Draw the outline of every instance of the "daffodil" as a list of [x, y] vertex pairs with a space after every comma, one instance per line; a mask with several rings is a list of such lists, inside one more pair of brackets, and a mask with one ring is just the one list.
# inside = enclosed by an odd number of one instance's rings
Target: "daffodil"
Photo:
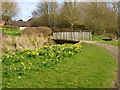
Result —
[[26, 66], [23, 68], [26, 69]]
[[29, 62], [30, 66], [31, 65], [33, 64]]
[[16, 70], [16, 68], [13, 69]]
[[45, 64], [45, 62], [42, 63]]

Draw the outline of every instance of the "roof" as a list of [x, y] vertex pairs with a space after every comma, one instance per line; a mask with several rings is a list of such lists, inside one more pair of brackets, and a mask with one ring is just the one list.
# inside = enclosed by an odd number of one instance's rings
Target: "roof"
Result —
[[23, 21], [11, 21], [10, 24], [11, 25], [22, 27], [31, 27], [31, 22]]
[[35, 18], [32, 18], [28, 19], [28, 21], [30, 21], [34, 19]]

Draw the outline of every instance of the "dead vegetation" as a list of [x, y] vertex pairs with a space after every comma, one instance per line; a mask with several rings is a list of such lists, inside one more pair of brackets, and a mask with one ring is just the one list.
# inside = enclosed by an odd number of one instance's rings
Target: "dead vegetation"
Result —
[[[48, 46], [54, 44], [55, 44], [55, 42], [51, 40], [51, 36], [50, 35], [52, 31], [51, 29], [47, 28], [47, 29], [44, 27], [43, 26], [40, 30], [40, 28], [38, 29], [32, 28], [24, 30], [22, 34], [20, 36], [12, 37], [5, 34], [2, 35], [2, 52], [3, 54], [7, 53], [8, 54], [12, 52], [16, 52], [20, 51], [24, 49], [36, 49], [41, 47], [45, 45]], [[46, 32], [44, 31], [45, 29], [46, 31]]]

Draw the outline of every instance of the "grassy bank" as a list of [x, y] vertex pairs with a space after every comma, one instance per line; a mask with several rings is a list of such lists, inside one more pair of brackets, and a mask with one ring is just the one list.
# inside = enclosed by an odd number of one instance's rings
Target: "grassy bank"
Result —
[[101, 43], [109, 44], [115, 46], [119, 46], [120, 47], [119, 41], [101, 41]]
[[[70, 57], [65, 57], [62, 61], [62, 62], [52, 65], [49, 67], [44, 67], [40, 68], [43, 70], [28, 70], [30, 71], [22, 75], [16, 75], [12, 77], [10, 77], [4, 73], [3, 74], [3, 79], [2, 77], [3, 83], [3, 88], [43, 88], [103, 88], [112, 87], [112, 83], [111, 83], [115, 78], [116, 65], [115, 60], [109, 53], [102, 48], [91, 44], [87, 44], [83, 43], [82, 46], [82, 50], [77, 55], [73, 55]], [[34, 61], [33, 62], [37, 60], [35, 59], [30, 59]], [[5, 69], [3, 66], [3, 70], [5, 73]]]
[[92, 39], [93, 41], [97, 41], [102, 43], [109, 44], [115, 46], [120, 46], [119, 41], [118, 40], [106, 41], [101, 40], [107, 38], [99, 35], [92, 35]]

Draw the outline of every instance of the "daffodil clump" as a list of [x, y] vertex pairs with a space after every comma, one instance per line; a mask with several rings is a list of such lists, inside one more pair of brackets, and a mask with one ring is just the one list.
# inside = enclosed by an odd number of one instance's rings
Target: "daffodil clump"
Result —
[[56, 45], [48, 46], [44, 46], [38, 49], [28, 49], [22, 50], [22, 51], [17, 53], [13, 53], [9, 55], [6, 54], [2, 56], [2, 64], [5, 71], [8, 75], [14, 74], [18, 74], [28, 72], [30, 70], [42, 70], [43, 65], [44, 66], [49, 67], [52, 65], [59, 63], [66, 57], [71, 57], [71, 56], [76, 54], [81, 51], [81, 46], [80, 44], [76, 45], [70, 44], [64, 44], [62, 45]]
[[0, 28], [2, 31], [3, 32], [7, 34], [8, 35], [14, 36], [22, 34], [21, 33], [21, 31], [19, 30], [13, 29], [1, 28]]

